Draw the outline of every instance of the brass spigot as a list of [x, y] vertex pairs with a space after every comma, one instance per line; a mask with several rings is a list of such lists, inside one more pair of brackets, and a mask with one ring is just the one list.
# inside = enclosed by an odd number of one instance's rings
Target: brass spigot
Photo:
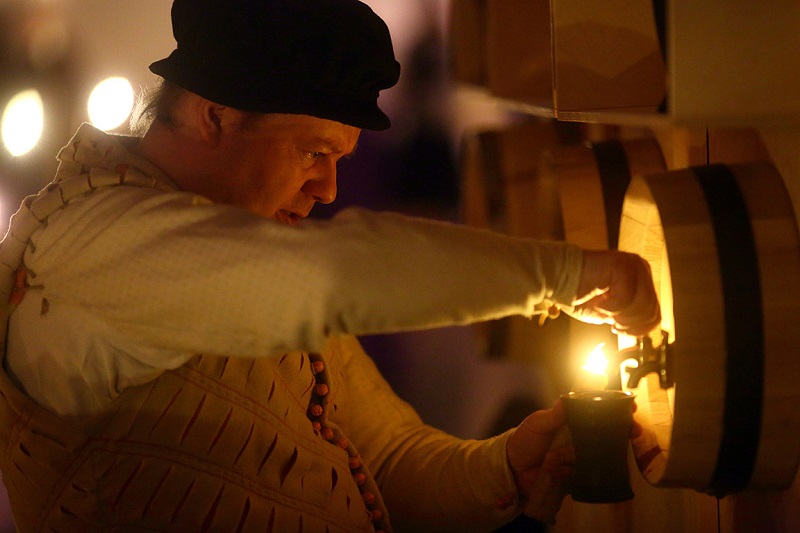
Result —
[[623, 360], [632, 358], [638, 361], [638, 367], [626, 366], [629, 375], [628, 388], [636, 388], [643, 377], [652, 372], [658, 373], [661, 389], [668, 389], [674, 385], [674, 379], [672, 375], [671, 358], [671, 352], [668, 341], [670, 333], [661, 330], [662, 341], [659, 346], [654, 347], [650, 336], [639, 337], [635, 346], [619, 351], [618, 356]]

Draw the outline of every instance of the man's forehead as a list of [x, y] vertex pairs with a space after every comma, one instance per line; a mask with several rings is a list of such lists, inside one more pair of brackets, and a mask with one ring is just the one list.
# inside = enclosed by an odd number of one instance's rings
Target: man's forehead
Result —
[[355, 148], [361, 129], [334, 121], [315, 117], [309, 115], [291, 114], [264, 114], [259, 116], [259, 120], [252, 124], [252, 129], [265, 135], [286, 137], [305, 142], [313, 142], [318, 145], [324, 145], [329, 148], [347, 152]]
[[348, 154], [355, 151], [361, 129], [330, 120], [303, 115], [287, 115], [288, 120], [280, 121], [279, 124], [285, 124], [293, 131], [295, 138], [308, 143], [312, 143], [316, 146], [323, 147], [329, 150]]

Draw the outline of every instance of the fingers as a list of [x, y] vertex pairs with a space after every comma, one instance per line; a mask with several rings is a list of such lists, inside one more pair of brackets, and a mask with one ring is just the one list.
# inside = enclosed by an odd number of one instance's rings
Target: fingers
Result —
[[635, 421], [634, 421], [631, 428], [630, 435], [630, 439], [635, 440], [642, 436], [644, 429], [642, 425]]
[[[536, 466], [520, 471], [515, 471], [515, 480], [520, 494], [525, 502], [524, 513], [529, 516], [546, 523], [553, 523], [564, 498], [568, 494], [567, 485], [574, 474], [574, 453], [566, 428], [562, 427], [558, 430], [557, 435], [550, 450], [546, 453], [540, 466]], [[559, 438], [562, 434], [566, 437], [562, 444]]]
[[516, 429], [509, 439], [507, 445], [507, 450], [510, 467], [515, 470], [522, 470], [542, 465], [546, 455], [558, 430], [565, 424], [566, 415], [563, 403], [559, 398], [551, 409], [537, 411], [528, 416]]
[[543, 467], [548, 474], [555, 480], [564, 481], [569, 479], [574, 474], [574, 462], [575, 464], [574, 448], [570, 446], [564, 446], [556, 448], [551, 448], [545, 456], [543, 463]]
[[621, 283], [624, 288], [616, 293], [609, 291], [610, 296], [603, 305], [608, 309], [615, 309], [619, 310], [614, 316], [614, 326], [617, 331], [623, 332], [633, 335], [643, 335], [659, 325], [661, 318], [660, 307], [653, 283], [651, 270], [649, 264], [640, 257], [633, 255], [627, 255], [623, 257], [628, 262], [633, 281], [630, 285]]
[[552, 448], [545, 454], [540, 465], [522, 470], [516, 473], [518, 483], [524, 487], [531, 487], [543, 472], [550, 476], [554, 481], [561, 482], [569, 480], [573, 476], [575, 459], [573, 446], [561, 446]]
[[607, 324], [612, 325], [615, 323], [614, 312], [606, 309], [604, 304], [608, 297], [607, 293], [602, 293], [595, 296], [581, 304], [574, 307], [570, 315], [584, 322], [595, 324]]
[[584, 266], [577, 298], [578, 304], [570, 315], [586, 322], [611, 324], [617, 332], [622, 332], [632, 335], [643, 335], [659, 325], [661, 319], [660, 308], [654, 286], [649, 264], [638, 255], [614, 251], [597, 251], [585, 250], [584, 255]]

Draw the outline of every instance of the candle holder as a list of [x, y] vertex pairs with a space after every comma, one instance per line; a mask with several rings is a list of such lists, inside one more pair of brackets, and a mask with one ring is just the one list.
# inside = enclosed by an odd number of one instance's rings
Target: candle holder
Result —
[[628, 462], [628, 448], [633, 419], [633, 408], [634, 395], [629, 392], [610, 390], [572, 392], [561, 396], [566, 409], [567, 425], [571, 433], [575, 454], [575, 471], [570, 486], [570, 493], [573, 500], [586, 503], [611, 503], [629, 500], [635, 497], [630, 485]]

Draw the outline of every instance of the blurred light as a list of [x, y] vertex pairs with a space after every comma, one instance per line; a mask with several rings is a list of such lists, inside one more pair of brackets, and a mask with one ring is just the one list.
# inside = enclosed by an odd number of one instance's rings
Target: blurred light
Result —
[[112, 77], [102, 81], [93, 89], [88, 102], [88, 109], [90, 120], [97, 128], [104, 130], [111, 130], [122, 124], [128, 117], [132, 111], [134, 100], [133, 90], [129, 81], [121, 77]]
[[18, 93], [9, 101], [3, 113], [2, 120], [2, 140], [7, 150], [14, 156], [20, 156], [30, 151], [38, 142], [42, 134], [44, 116], [43, 103], [39, 92], [33, 89], [29, 89]]
[[587, 358], [586, 362], [582, 368], [588, 372], [599, 375], [605, 374], [608, 364], [608, 360], [603, 350], [605, 343], [598, 344]]

